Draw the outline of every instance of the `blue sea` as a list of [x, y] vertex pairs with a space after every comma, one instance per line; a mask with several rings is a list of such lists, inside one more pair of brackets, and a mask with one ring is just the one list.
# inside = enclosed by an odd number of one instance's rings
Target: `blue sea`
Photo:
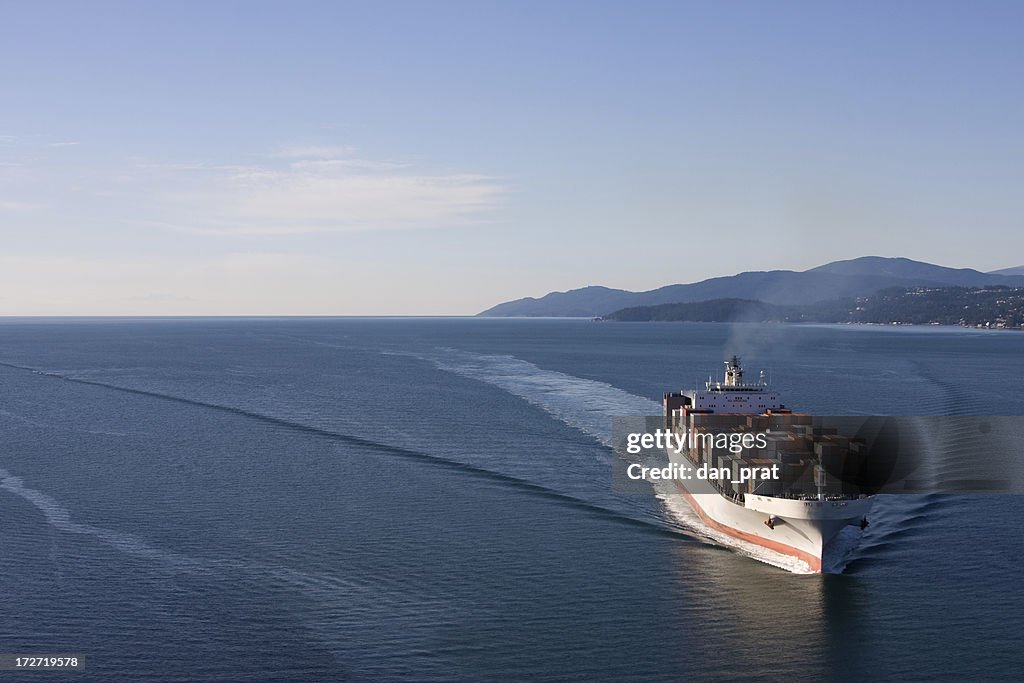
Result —
[[1023, 498], [1011, 495], [895, 496], [881, 501], [842, 575], [799, 576], [710, 541], [662, 497], [612, 491], [611, 421], [614, 416], [657, 414], [663, 391], [690, 387], [720, 371], [726, 354], [740, 353], [749, 368], [765, 368], [789, 406], [826, 415], [1024, 415], [1024, 334], [956, 329], [469, 319], [231, 319], [4, 319], [0, 328], [0, 653], [78, 653], [86, 660], [85, 672], [26, 674], [23, 679], [101, 681], [344, 681], [1019, 680], [1024, 667]]

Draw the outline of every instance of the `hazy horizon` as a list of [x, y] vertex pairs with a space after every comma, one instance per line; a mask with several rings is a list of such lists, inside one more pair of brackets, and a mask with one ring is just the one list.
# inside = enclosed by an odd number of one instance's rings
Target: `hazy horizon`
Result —
[[1017, 86], [1024, 50], [1017, 35], [1024, 9], [1019, 3], [953, 4], [659, 3], [223, 3], [204, 5], [37, 3], [7, 7], [0, 54], [10, 67], [0, 77], [8, 103], [0, 117], [0, 316], [28, 315], [471, 315], [503, 301], [596, 285], [637, 291], [753, 270], [799, 270], [872, 253], [988, 272], [1024, 264], [1020, 151], [1024, 95]]

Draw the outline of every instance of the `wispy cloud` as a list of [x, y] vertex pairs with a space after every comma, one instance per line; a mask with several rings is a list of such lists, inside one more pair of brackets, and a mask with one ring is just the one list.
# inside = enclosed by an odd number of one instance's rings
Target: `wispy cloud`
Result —
[[282, 147], [276, 152], [274, 156], [291, 159], [330, 159], [350, 156], [355, 154], [355, 148], [350, 146], [328, 145], [292, 145]]
[[0, 145], [30, 147], [64, 147], [75, 146], [83, 144], [81, 141], [73, 140], [55, 140], [51, 137], [38, 134], [28, 133], [30, 134], [0, 134]]
[[494, 177], [470, 173], [431, 173], [404, 163], [327, 156], [337, 148], [294, 149], [287, 156], [288, 162], [239, 167], [233, 166], [190, 168], [192, 179], [183, 176], [168, 184], [176, 189], [162, 197], [173, 208], [166, 220], [190, 231], [221, 235], [279, 235], [327, 232], [441, 227], [481, 218], [482, 214], [495, 207], [505, 189]]
[[24, 212], [36, 210], [42, 208], [40, 205], [28, 202], [0, 198], [0, 211], [13, 212]]
[[[497, 207], [506, 189], [499, 179], [478, 173], [431, 169], [422, 164], [359, 156], [352, 147], [335, 145], [279, 147], [260, 157], [224, 159], [132, 158], [117, 162], [91, 160], [88, 156], [11, 156], [18, 167], [0, 175], [0, 211], [6, 212], [53, 208], [52, 224], [123, 225], [176, 230], [202, 235], [229, 236], [281, 236], [317, 233], [441, 228], [487, 220], [487, 214]], [[71, 146], [76, 142], [49, 142], [46, 146]]]
[[285, 234], [336, 231], [438, 227], [478, 214], [491, 206], [500, 190], [489, 178], [473, 175], [368, 174], [341, 168], [321, 168], [230, 177], [223, 180], [217, 191], [199, 199], [213, 210], [210, 222], [193, 225], [196, 231], [224, 234]]

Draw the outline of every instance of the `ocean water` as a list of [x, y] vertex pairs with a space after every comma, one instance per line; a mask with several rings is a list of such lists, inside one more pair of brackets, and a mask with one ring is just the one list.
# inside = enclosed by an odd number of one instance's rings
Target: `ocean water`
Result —
[[692, 386], [720, 368], [725, 354], [738, 353], [767, 371], [790, 405], [819, 414], [1024, 415], [1024, 334], [947, 329], [701, 324], [616, 324], [571, 320], [368, 319], [4, 320], [0, 328], [0, 652], [79, 653], [87, 671], [63, 675], [67, 680], [198, 681], [705, 680], [719, 678], [819, 680], [1019, 680], [1024, 661], [1022, 497], [1005, 495], [891, 497], [880, 501], [842, 575], [800, 576], [714, 542], [670, 499], [611, 491], [611, 417], [658, 413], [662, 391]]

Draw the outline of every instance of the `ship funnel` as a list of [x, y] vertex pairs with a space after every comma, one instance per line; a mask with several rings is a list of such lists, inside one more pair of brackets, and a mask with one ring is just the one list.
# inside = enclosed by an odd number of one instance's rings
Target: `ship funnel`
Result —
[[726, 366], [725, 380], [724, 384], [727, 386], [738, 386], [742, 384], [743, 374], [739, 358], [734, 355], [731, 359], [725, 362]]

